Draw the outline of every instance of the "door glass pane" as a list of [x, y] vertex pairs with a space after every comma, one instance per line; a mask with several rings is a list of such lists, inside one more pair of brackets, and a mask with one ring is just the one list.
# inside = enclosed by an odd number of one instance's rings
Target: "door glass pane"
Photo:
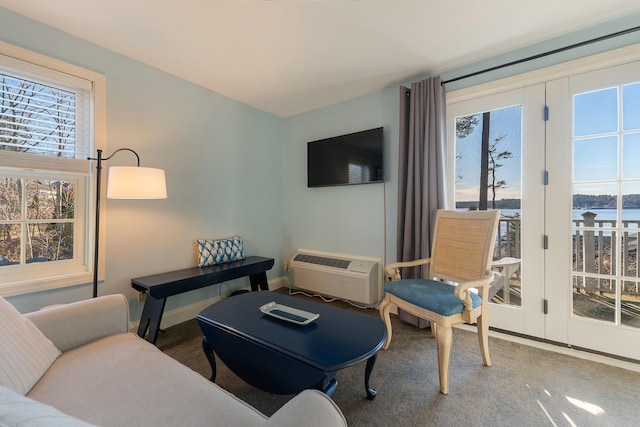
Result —
[[640, 328], [640, 315], [637, 300], [637, 296], [640, 292], [640, 282], [637, 280], [627, 280], [623, 282], [622, 298], [621, 321], [622, 325]]
[[[583, 229], [576, 229], [573, 234], [574, 238], [574, 247], [573, 270], [575, 275], [584, 279], [584, 283], [593, 285], [580, 287], [577, 290], [583, 293], [592, 293], [596, 291], [596, 284], [600, 281], [595, 279], [591, 280], [591, 276], [603, 275], [608, 276], [616, 274], [616, 263], [611, 261], [615, 260], [616, 236], [615, 232], [610, 231]], [[593, 218], [594, 214], [589, 213], [591, 220], [584, 221], [587, 223], [593, 222]]]
[[[624, 134], [623, 143], [623, 178], [628, 179], [636, 179], [640, 178], [640, 133]], [[640, 112], [640, 105], [638, 110]]]
[[640, 111], [640, 83], [628, 84], [630, 85], [623, 86], [623, 128], [625, 131], [632, 130], [636, 130], [640, 129], [640, 116], [637, 111]]
[[494, 256], [494, 270], [500, 273], [490, 289], [491, 302], [521, 306], [522, 289], [521, 280], [521, 198], [522, 106], [518, 105], [456, 118], [456, 179], [455, 188], [456, 210], [475, 210], [500, 209], [501, 215]]
[[[585, 289], [585, 292], [578, 292], [574, 293], [574, 315], [612, 323], [615, 322], [615, 305], [611, 296], [615, 294], [615, 290], [614, 281], [610, 279], [598, 279], [582, 277], [578, 277], [575, 285], [575, 289]], [[587, 294], [589, 287], [594, 288], [597, 286], [599, 295]]]
[[640, 180], [635, 180], [631, 182], [624, 182], [622, 185], [622, 199], [623, 203], [622, 218], [623, 223], [622, 224], [624, 228], [640, 228]]
[[[590, 183], [588, 184], [574, 184], [573, 189], [573, 218], [574, 222], [583, 220], [586, 213], [593, 213], [596, 217], [595, 225], [588, 225], [591, 227], [600, 227], [604, 226], [609, 227], [616, 227], [617, 215], [616, 209], [618, 200], [617, 193], [617, 185], [614, 183]], [[585, 223], [576, 223], [575, 226], [584, 227]]]
[[629, 326], [640, 327], [640, 288], [639, 286], [640, 278], [638, 270], [638, 239], [640, 236], [640, 203], [640, 183], [635, 183], [631, 184], [623, 184], [623, 190], [624, 194], [623, 199], [628, 201], [623, 210], [623, 226], [621, 246], [620, 250], [621, 256], [622, 282], [621, 297], [621, 324]]
[[617, 136], [606, 136], [608, 137], [593, 138], [577, 140], [574, 143], [574, 181], [609, 180], [617, 178], [617, 161], [618, 157], [617, 142]]
[[576, 137], [614, 132], [618, 131], [618, 91], [616, 87], [575, 95], [574, 100], [574, 136]]
[[[640, 123], [640, 83], [576, 95], [574, 99], [573, 180], [573, 222], [572, 226], [573, 268], [573, 315], [611, 323], [640, 327], [640, 295], [638, 291], [637, 250], [640, 225], [640, 134], [637, 130]], [[618, 111], [617, 93], [622, 93], [623, 118]]]

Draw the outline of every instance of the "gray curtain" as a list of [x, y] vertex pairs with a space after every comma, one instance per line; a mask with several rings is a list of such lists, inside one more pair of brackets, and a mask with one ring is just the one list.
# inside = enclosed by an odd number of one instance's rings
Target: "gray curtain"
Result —
[[[407, 261], [430, 257], [430, 247], [435, 226], [435, 210], [447, 207], [446, 198], [446, 110], [445, 93], [439, 76], [411, 84], [411, 89], [400, 87], [400, 126], [399, 159], [398, 213], [397, 236], [397, 261]], [[403, 269], [402, 278], [411, 278], [426, 277], [428, 273], [428, 267]]]

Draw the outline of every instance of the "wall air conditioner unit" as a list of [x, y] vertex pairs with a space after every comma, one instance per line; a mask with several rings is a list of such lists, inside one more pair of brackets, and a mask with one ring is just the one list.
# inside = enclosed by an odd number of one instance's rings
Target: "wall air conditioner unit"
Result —
[[379, 259], [335, 254], [299, 249], [297, 253], [289, 263], [291, 287], [328, 296], [352, 301], [368, 305], [376, 304], [380, 296], [381, 283], [378, 281], [381, 276], [381, 264]]

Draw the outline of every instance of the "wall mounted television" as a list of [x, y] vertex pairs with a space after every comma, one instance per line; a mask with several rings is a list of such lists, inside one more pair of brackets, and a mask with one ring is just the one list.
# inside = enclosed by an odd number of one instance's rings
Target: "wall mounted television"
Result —
[[383, 127], [379, 127], [354, 133], [308, 142], [307, 147], [307, 169], [308, 187], [318, 187], [361, 184], [384, 182], [383, 163]]

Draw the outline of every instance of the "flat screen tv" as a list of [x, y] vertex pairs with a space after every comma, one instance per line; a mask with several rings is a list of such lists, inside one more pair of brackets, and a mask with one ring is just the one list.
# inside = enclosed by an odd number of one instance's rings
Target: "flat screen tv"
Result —
[[310, 142], [307, 145], [307, 157], [308, 187], [318, 187], [372, 183], [384, 181], [383, 166], [383, 127], [363, 131]]

